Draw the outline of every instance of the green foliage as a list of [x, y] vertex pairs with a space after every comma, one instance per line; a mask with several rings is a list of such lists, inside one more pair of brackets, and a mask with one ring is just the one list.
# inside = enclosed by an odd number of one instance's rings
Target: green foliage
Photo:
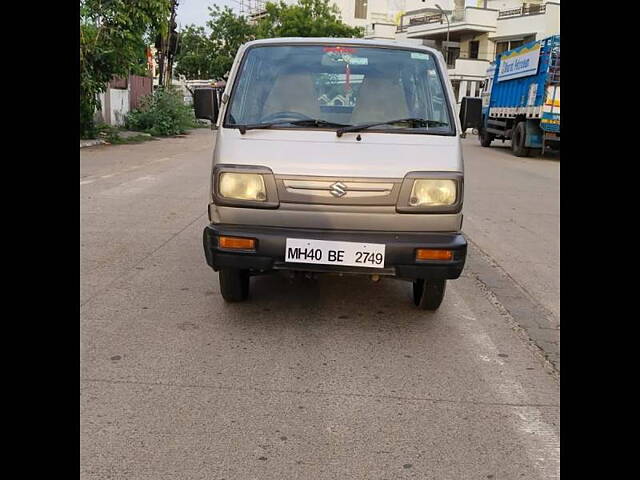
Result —
[[242, 44], [255, 38], [255, 27], [249, 23], [247, 18], [241, 15], [236, 15], [231, 8], [215, 6], [209, 8], [210, 19], [206, 24], [211, 31], [210, 35], [205, 34], [204, 28], [191, 25], [182, 30], [180, 37], [180, 44], [179, 51], [176, 57], [176, 72], [184, 75], [188, 79], [221, 79], [230, 71], [237, 50]]
[[288, 5], [282, 1], [275, 3], [266, 3], [266, 15], [258, 22], [257, 31], [257, 38], [290, 37], [362, 37], [362, 29], [348, 26], [341, 21], [339, 8], [335, 4], [331, 5], [329, 0], [299, 0], [296, 5]]
[[153, 139], [154, 138], [147, 134], [141, 134], [133, 136], [129, 135], [125, 136], [121, 136], [122, 128], [102, 123], [97, 125], [96, 124], [97, 137], [106, 140], [110, 144], [124, 144], [139, 143]]
[[97, 136], [102, 138], [110, 143], [118, 143], [119, 137], [118, 133], [120, 131], [118, 127], [102, 123], [95, 126], [97, 132]]
[[256, 38], [291, 37], [362, 37], [362, 29], [350, 27], [341, 21], [338, 8], [327, 0], [298, 0], [298, 4], [290, 6], [281, 1], [277, 3], [267, 3], [265, 16], [255, 25], [249, 24], [247, 17], [235, 14], [228, 6], [223, 9], [217, 6], [209, 7], [211, 19], [207, 24], [211, 31], [210, 35], [206, 35], [203, 28], [190, 25], [181, 32], [180, 51], [176, 58], [176, 71], [190, 79], [220, 79], [229, 72], [238, 49], [241, 45]]
[[93, 112], [100, 106], [98, 96], [101, 92], [105, 91], [107, 82], [116, 76], [143, 72], [146, 39], [154, 32], [163, 32], [167, 28], [170, 0], [80, 0], [80, 137], [94, 137], [97, 131], [93, 121]]
[[129, 113], [125, 120], [125, 124], [128, 129], [135, 131], [142, 131], [155, 136], [167, 136], [185, 133], [188, 129], [198, 127], [192, 107], [184, 104], [182, 94], [173, 87], [167, 88], [160, 88], [153, 93], [142, 98], [140, 108]]
[[214, 53], [212, 71], [213, 73], [212, 78], [221, 78], [227, 74], [231, 68], [238, 48], [243, 44], [255, 38], [255, 27], [248, 22], [247, 18], [241, 15], [237, 15], [228, 7], [222, 9], [215, 4], [213, 8], [209, 7], [211, 20], [207, 22], [207, 26], [211, 29], [211, 33], [210, 37], [213, 43]]
[[188, 79], [207, 79], [216, 77], [213, 71], [215, 48], [213, 43], [210, 38], [206, 35], [203, 27], [198, 27], [191, 25], [185, 28], [180, 34], [179, 49], [176, 59], [176, 73], [184, 75]]

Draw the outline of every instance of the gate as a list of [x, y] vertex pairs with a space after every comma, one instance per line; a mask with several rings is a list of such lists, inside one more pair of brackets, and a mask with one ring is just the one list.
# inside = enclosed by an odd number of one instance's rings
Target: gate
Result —
[[130, 110], [133, 110], [139, 107], [141, 97], [152, 93], [153, 87], [153, 82], [151, 77], [146, 77], [134, 75], [129, 75], [129, 96]]

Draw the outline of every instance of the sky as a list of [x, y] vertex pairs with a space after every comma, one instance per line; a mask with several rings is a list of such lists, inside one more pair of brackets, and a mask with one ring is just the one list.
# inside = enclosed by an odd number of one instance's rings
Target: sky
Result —
[[204, 27], [209, 18], [209, 12], [207, 7], [217, 3], [220, 7], [229, 6], [237, 12], [239, 9], [237, 3], [232, 0], [178, 0], [179, 2], [177, 16], [176, 20], [179, 26], [179, 29], [188, 25], [193, 24]]

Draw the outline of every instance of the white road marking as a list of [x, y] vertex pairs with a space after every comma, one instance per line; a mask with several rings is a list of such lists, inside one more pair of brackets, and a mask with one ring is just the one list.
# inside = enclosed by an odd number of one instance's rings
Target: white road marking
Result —
[[102, 192], [102, 195], [129, 195], [138, 193], [150, 187], [158, 182], [158, 177], [154, 175], [146, 175], [121, 184]]
[[127, 168], [114, 173], [108, 174], [93, 178], [89, 176], [89, 179], [81, 181], [80, 184], [81, 185], [92, 183], [99, 179], [105, 179], [110, 178], [119, 174], [123, 174], [152, 164], [166, 161], [171, 160], [172, 157], [162, 157], [164, 158], [157, 159], [145, 164], [141, 165], [134, 165]]
[[[517, 424], [527, 455], [535, 466], [542, 478], [551, 480], [559, 478], [559, 439], [554, 429], [546, 423], [539, 409], [533, 406], [524, 405], [512, 407], [518, 419]], [[487, 383], [504, 403], [526, 403], [527, 395], [522, 386], [514, 377], [508, 367], [499, 370], [500, 381], [496, 383], [496, 364], [505, 367], [505, 362], [498, 358], [499, 350], [485, 331], [480, 330], [478, 321], [468, 321], [461, 324], [464, 337], [470, 339], [474, 344], [474, 350], [478, 352], [481, 363], [479, 363], [481, 373], [489, 380]], [[455, 296], [459, 303], [459, 308], [466, 313], [458, 316], [468, 320], [473, 317], [471, 310], [460, 294], [453, 288], [446, 293]]]

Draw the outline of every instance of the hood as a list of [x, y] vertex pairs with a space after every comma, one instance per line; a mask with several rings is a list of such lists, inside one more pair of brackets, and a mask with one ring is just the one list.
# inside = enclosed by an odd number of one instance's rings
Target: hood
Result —
[[[460, 141], [457, 136], [368, 132], [349, 132], [338, 138], [335, 131], [257, 129], [248, 131], [243, 135], [236, 129], [219, 128], [214, 153], [214, 164], [256, 165], [268, 167], [277, 175], [337, 176], [383, 178], [402, 178], [410, 171], [447, 171], [464, 172]], [[362, 140], [357, 140], [359, 134]]]

